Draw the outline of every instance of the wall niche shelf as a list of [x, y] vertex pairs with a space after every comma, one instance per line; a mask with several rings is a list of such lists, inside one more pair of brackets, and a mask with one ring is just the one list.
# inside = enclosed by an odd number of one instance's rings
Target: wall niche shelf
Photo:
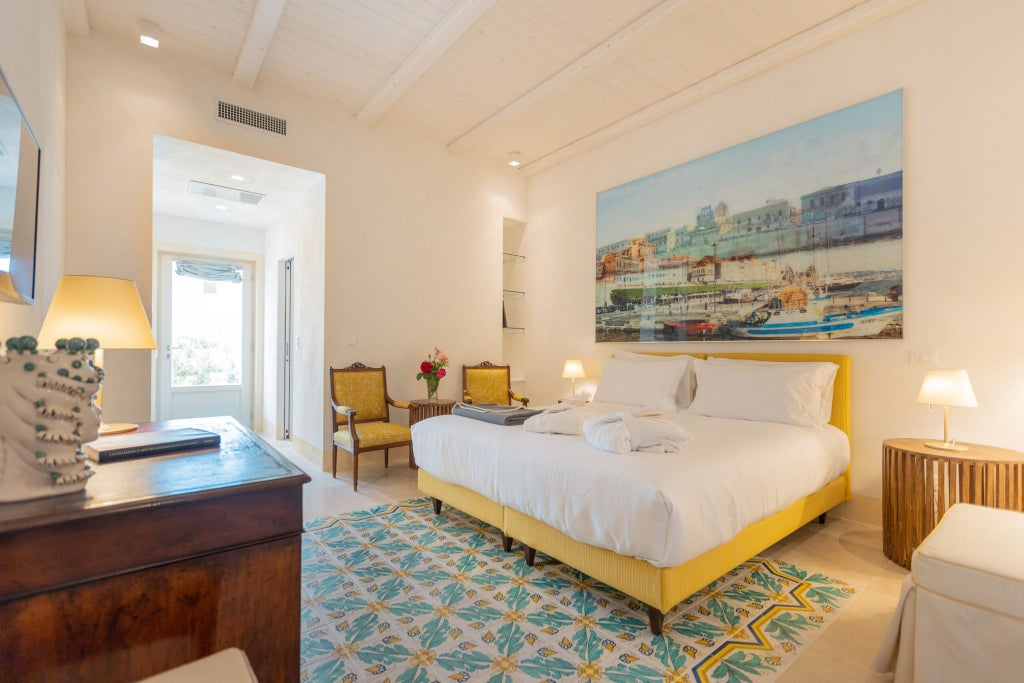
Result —
[[526, 352], [526, 338], [525, 331], [527, 298], [526, 293], [527, 285], [525, 266], [526, 257], [523, 253], [523, 237], [526, 225], [522, 221], [506, 218], [503, 223], [502, 240], [502, 332], [501, 337], [502, 363], [509, 366], [514, 376], [509, 379], [515, 385], [517, 393], [528, 395], [525, 366]]

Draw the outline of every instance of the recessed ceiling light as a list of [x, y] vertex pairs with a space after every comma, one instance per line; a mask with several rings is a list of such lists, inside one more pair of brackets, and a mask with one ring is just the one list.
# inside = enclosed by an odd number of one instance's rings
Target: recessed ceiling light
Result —
[[246, 178], [244, 176], [237, 174], [232, 174], [231, 176], [232, 180], [239, 181], [244, 181]]
[[140, 43], [155, 48], [159, 48], [159, 39], [160, 29], [156, 24], [146, 21], [140, 21]]
[[521, 165], [520, 154], [514, 151], [509, 153], [508, 157], [507, 164], [513, 167], [517, 167]]
[[226, 211], [228, 207], [225, 205], [221, 204], [217, 204], [216, 206], [215, 204], [215, 208], [219, 210]]

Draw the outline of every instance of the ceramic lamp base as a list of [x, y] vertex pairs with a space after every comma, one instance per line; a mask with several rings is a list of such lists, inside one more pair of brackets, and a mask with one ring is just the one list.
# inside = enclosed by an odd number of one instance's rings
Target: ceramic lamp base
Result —
[[102, 436], [125, 433], [132, 432], [138, 430], [139, 425], [134, 423], [104, 423], [106, 422], [100, 424], [99, 435]]

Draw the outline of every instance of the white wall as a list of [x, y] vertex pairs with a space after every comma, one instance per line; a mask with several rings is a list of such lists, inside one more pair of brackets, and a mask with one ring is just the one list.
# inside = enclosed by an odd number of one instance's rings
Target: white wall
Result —
[[326, 371], [324, 361], [324, 295], [325, 265], [323, 254], [325, 235], [325, 183], [322, 179], [307, 190], [292, 209], [266, 231], [265, 276], [267, 285], [264, 309], [267, 321], [264, 337], [265, 346], [268, 350], [263, 359], [264, 388], [263, 419], [268, 432], [276, 432], [278, 403], [279, 307], [279, 266], [281, 261], [294, 257], [293, 284], [293, 338], [286, 343], [292, 344], [292, 439], [296, 447], [306, 455], [318, 459], [322, 453], [323, 421], [326, 410], [320, 399]]
[[584, 357], [588, 376], [596, 377], [604, 360], [617, 345], [593, 343], [595, 198], [597, 192], [899, 88], [904, 88], [904, 339], [834, 342], [644, 345], [642, 350], [667, 348], [707, 351], [845, 352], [853, 359], [853, 492], [881, 497], [881, 440], [897, 436], [941, 436], [942, 417], [914, 401], [926, 366], [909, 364], [909, 350], [937, 349], [940, 367], [967, 368], [981, 406], [977, 409], [952, 409], [953, 436], [963, 440], [1024, 449], [1024, 362], [1019, 277], [1024, 249], [1016, 203], [1024, 177], [1024, 136], [1021, 132], [1021, 113], [1024, 109], [1024, 50], [1021, 46], [1024, 4], [1013, 0], [927, 0], [866, 29], [709, 98], [530, 179], [525, 247], [529, 291], [553, 293], [547, 300], [531, 296], [527, 322], [531, 399], [544, 402], [568, 391], [559, 373], [565, 358]]
[[[320, 367], [361, 362], [388, 365], [390, 394], [400, 399], [426, 395], [424, 387], [414, 379], [418, 364], [435, 345], [445, 350], [455, 363], [500, 355], [501, 230], [504, 216], [522, 219], [525, 214], [525, 183], [510, 169], [452, 156], [438, 143], [384, 127], [367, 130], [329, 104], [270, 87], [241, 88], [205, 65], [177, 60], [158, 50], [94, 35], [68, 44], [68, 271], [135, 278], [145, 303], [151, 300], [152, 145], [155, 132], [326, 174], [326, 238], [324, 279], [311, 285], [310, 303], [322, 296], [325, 348]], [[149, 418], [149, 353], [124, 351], [108, 354], [105, 409], [112, 420]], [[288, 119], [287, 137], [220, 122], [215, 116], [218, 98]], [[322, 426], [319, 447], [327, 444], [326, 377], [321, 376], [320, 400], [303, 416]], [[456, 396], [458, 379], [442, 382], [441, 395]], [[342, 336], [357, 337], [357, 347], [342, 348]]]
[[154, 213], [152, 219], [154, 242], [190, 245], [195, 248], [216, 249], [246, 252], [256, 254], [263, 253], [266, 231], [262, 229], [211, 222], [171, 215]]
[[0, 340], [16, 335], [36, 335], [64, 268], [65, 130], [65, 43], [63, 22], [56, 0], [41, 0], [30, 2], [0, 2], [0, 67], [41, 146], [39, 210], [37, 233], [36, 294], [35, 305], [27, 306], [0, 302]]

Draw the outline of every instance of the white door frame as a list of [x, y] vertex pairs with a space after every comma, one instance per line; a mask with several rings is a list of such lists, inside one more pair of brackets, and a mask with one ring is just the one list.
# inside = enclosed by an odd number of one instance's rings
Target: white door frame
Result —
[[[158, 331], [158, 349], [156, 369], [156, 415], [158, 420], [171, 419], [172, 390], [170, 378], [171, 314], [171, 262], [177, 258], [204, 258], [200, 255], [186, 252], [159, 250], [157, 256], [158, 277], [157, 281]], [[243, 270], [243, 325], [241, 403], [243, 415], [247, 415], [246, 426], [254, 425], [255, 388], [256, 380], [254, 364], [255, 328], [255, 317], [254, 312], [256, 263], [246, 259], [218, 255], [212, 258], [218, 261], [240, 265]], [[200, 393], [216, 391], [217, 387], [192, 387], [186, 390]]]

